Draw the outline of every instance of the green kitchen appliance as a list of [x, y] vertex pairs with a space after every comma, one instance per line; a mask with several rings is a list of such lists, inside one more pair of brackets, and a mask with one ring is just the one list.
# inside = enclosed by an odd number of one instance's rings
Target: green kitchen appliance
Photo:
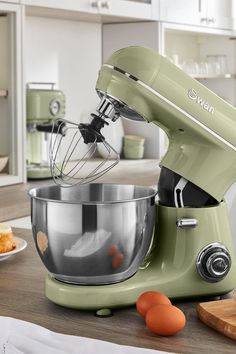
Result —
[[[38, 179], [51, 178], [49, 148], [52, 130], [55, 120], [64, 118], [65, 114], [65, 96], [63, 92], [55, 89], [55, 83], [28, 83], [26, 92], [27, 134], [27, 175], [28, 179]], [[54, 127], [54, 128], [56, 132], [56, 127]]]
[[[76, 125], [85, 144], [97, 144], [105, 141], [101, 131], [105, 124], [111, 124], [121, 116], [136, 121], [142, 121], [155, 124], [165, 131], [169, 139], [168, 151], [160, 163], [161, 171], [158, 186], [158, 200], [154, 202], [152, 192], [145, 194], [130, 193], [125, 197], [116, 186], [116, 193], [111, 197], [107, 186], [93, 187], [93, 184], [85, 184], [98, 174], [97, 168], [85, 178], [81, 178], [78, 160], [71, 168], [71, 173], [65, 172], [65, 176], [55, 180], [60, 185], [51, 190], [46, 189], [32, 190], [30, 194], [32, 201], [32, 227], [36, 246], [42, 260], [49, 271], [46, 281], [46, 296], [52, 301], [63, 306], [81, 309], [93, 309], [133, 305], [141, 293], [148, 290], [155, 290], [163, 292], [171, 298], [182, 298], [225, 294], [236, 286], [236, 263], [233, 242], [224, 195], [228, 189], [236, 180], [236, 109], [209, 90], [162, 56], [150, 49], [136, 46], [122, 49], [116, 52], [102, 65], [96, 85], [96, 89], [101, 101], [92, 117], [91, 123]], [[112, 282], [110, 278], [102, 284], [98, 281], [103, 274], [99, 274], [97, 284], [93, 277], [93, 272], [98, 272], [102, 260], [96, 252], [90, 253], [85, 249], [94, 268], [87, 268], [80, 254], [80, 263], [76, 263], [78, 259], [70, 251], [81, 246], [89, 238], [92, 248], [97, 240], [94, 228], [84, 234], [85, 225], [89, 227], [102, 225], [104, 236], [109, 234], [108, 226], [112, 227], [116, 222], [125, 228], [133, 219], [137, 229], [135, 236], [137, 250], [144, 242], [144, 232], [152, 220], [144, 207], [137, 209], [133, 206], [132, 213], [125, 209], [120, 210], [123, 199], [131, 204], [151, 197], [150, 204], [155, 206], [155, 224], [154, 233], [145, 258], [140, 263], [137, 271], [127, 277], [119, 278], [122, 273], [118, 268]], [[74, 233], [71, 226], [74, 214], [78, 223], [84, 213], [91, 216], [82, 219], [77, 243], [68, 250], [66, 243]], [[48, 226], [44, 219], [51, 223], [55, 215], [63, 216], [63, 230], [57, 226]], [[61, 266], [66, 254], [71, 256], [70, 262], [65, 268]], [[60, 255], [60, 269], [57, 273], [55, 252]], [[111, 206], [117, 210], [115, 215], [108, 217]], [[85, 185], [90, 186], [91, 192], [83, 189]], [[119, 243], [125, 234], [119, 233]], [[98, 206], [104, 204], [102, 210], [98, 212]], [[43, 239], [48, 247], [41, 247]], [[136, 222], [138, 214], [141, 221]], [[75, 207], [79, 208], [79, 212], [74, 211]], [[55, 237], [58, 243], [52, 243]], [[71, 196], [67, 193], [71, 188]], [[103, 223], [99, 221], [102, 215]]]

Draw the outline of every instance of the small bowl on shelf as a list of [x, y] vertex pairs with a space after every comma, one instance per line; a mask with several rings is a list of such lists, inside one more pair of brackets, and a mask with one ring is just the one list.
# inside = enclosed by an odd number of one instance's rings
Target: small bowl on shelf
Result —
[[127, 159], [142, 159], [144, 154], [144, 148], [145, 138], [141, 136], [129, 135], [125, 135], [124, 138], [124, 144], [123, 148], [124, 158]]
[[9, 158], [8, 156], [0, 156], [0, 173], [2, 173], [6, 166], [8, 162]]

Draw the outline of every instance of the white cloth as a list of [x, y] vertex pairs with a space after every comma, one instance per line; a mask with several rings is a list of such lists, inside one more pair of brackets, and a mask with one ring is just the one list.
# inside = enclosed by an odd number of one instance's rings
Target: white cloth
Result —
[[65, 256], [70, 257], [76, 257], [81, 258], [89, 256], [95, 253], [101, 249], [109, 238], [111, 234], [111, 232], [107, 232], [106, 230], [102, 229], [100, 229], [93, 233], [91, 232], [85, 232], [74, 245], [72, 245], [71, 249], [66, 249], [64, 253]]
[[0, 326], [1, 330], [0, 339], [0, 354], [78, 354], [124, 354], [159, 354], [164, 352], [160, 351], [133, 347], [120, 345], [95, 339], [91, 339], [87, 338], [61, 334], [50, 331], [43, 327], [27, 322], [7, 317], [0, 317]]

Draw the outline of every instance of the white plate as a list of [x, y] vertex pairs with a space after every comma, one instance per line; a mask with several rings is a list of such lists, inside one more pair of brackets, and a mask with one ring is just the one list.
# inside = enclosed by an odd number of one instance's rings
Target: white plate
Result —
[[3, 253], [0, 253], [0, 261], [4, 260], [13, 255], [25, 249], [27, 245], [27, 243], [24, 239], [14, 236], [14, 238], [13, 238], [16, 244], [16, 248], [11, 251]]

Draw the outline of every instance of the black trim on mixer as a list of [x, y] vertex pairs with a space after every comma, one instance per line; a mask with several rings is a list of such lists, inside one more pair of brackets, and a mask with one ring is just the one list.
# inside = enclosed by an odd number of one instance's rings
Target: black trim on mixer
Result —
[[125, 75], [126, 75], [126, 72], [123, 70], [119, 68], [114, 66], [113, 68], [114, 70], [119, 72]]
[[127, 76], [133, 80], [135, 81], [139, 81], [137, 80], [139, 79], [134, 76], [128, 73], [121, 69], [114, 66], [113, 68], [114, 70], [119, 72], [125, 75], [126, 76]]
[[200, 207], [212, 205], [217, 205], [218, 201], [199, 187], [189, 181], [188, 182], [182, 192], [183, 205], [181, 204], [179, 189], [175, 190], [176, 186], [179, 182], [182, 177], [173, 171], [165, 167], [161, 167], [161, 171], [158, 186], [159, 203], [165, 206], [176, 207], [174, 197], [176, 192], [178, 207]]
[[179, 189], [176, 190], [177, 201], [178, 207], [181, 207], [181, 197], [180, 199], [181, 190]]

